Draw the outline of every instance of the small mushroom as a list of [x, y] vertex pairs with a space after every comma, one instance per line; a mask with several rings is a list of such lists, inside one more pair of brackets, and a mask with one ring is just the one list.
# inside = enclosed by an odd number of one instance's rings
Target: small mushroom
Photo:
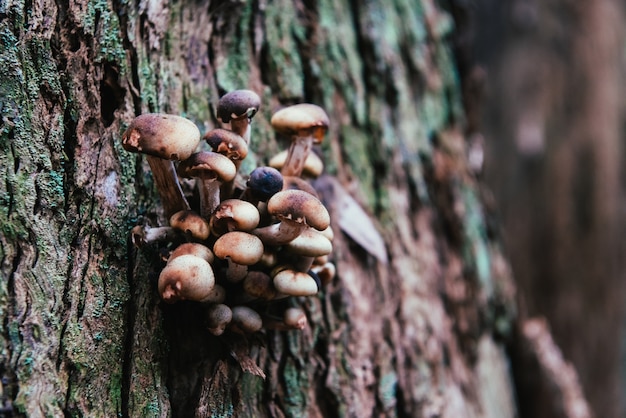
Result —
[[220, 203], [212, 215], [209, 223], [211, 231], [214, 235], [219, 236], [231, 231], [250, 231], [258, 226], [260, 218], [258, 209], [252, 203], [237, 199], [227, 199]]
[[291, 144], [288, 150], [288, 154], [281, 172], [285, 176], [300, 176], [313, 144], [321, 143], [329, 125], [329, 121], [328, 116], [322, 108], [313, 104], [303, 103], [284, 108], [276, 112], [271, 119], [271, 124], [275, 131], [280, 134], [291, 138]]
[[[218, 128], [210, 131], [205, 134], [204, 138], [214, 152], [224, 155], [232, 161], [238, 174], [241, 165], [248, 153], [248, 146], [243, 137], [232, 131]], [[231, 196], [235, 185], [235, 177], [232, 180], [224, 182], [221, 187], [221, 194], [222, 198]]]
[[184, 255], [193, 255], [201, 258], [210, 263], [212, 263], [214, 259], [214, 256], [211, 250], [206, 246], [202, 244], [198, 243], [188, 242], [189, 243], [184, 243], [175, 248], [169, 255], [168, 262], [179, 256]]
[[325, 263], [317, 266], [313, 266], [311, 271], [315, 273], [319, 278], [322, 286], [327, 286], [332, 280], [336, 274], [336, 268], [334, 264], [330, 262]]
[[246, 306], [235, 306], [231, 308], [232, 310], [232, 315], [231, 328], [235, 331], [245, 333], [253, 333], [259, 331], [263, 325], [262, 317], [254, 310]]
[[305, 229], [309, 226], [319, 230], [324, 230], [330, 225], [330, 218], [328, 212], [320, 200], [308, 193], [300, 190], [286, 190], [277, 193], [268, 200], [267, 210], [270, 215], [278, 219], [279, 223], [266, 226], [254, 229], [251, 233], [259, 237], [266, 245], [283, 245], [294, 239]]
[[[301, 175], [302, 178], [316, 178], [320, 176], [324, 169], [324, 165], [320, 157], [315, 152], [310, 152], [306, 158], [303, 167]], [[284, 150], [277, 154], [269, 160], [268, 166], [281, 170], [284, 166], [288, 155], [288, 150]]]
[[168, 303], [173, 303], [179, 300], [205, 301], [210, 296], [215, 284], [215, 279], [212, 268], [208, 262], [201, 258], [193, 255], [181, 255], [168, 262], [161, 272], [158, 281], [158, 290], [163, 300]]
[[261, 103], [260, 97], [254, 91], [242, 89], [230, 92], [221, 97], [217, 106], [217, 117], [224, 123], [230, 123], [230, 129], [242, 137], [248, 144], [250, 141], [250, 124], [251, 120], [258, 110]]
[[233, 317], [233, 313], [230, 307], [224, 304], [219, 303], [214, 305], [209, 306], [206, 313], [206, 324], [208, 329], [213, 335], [217, 336], [222, 335], [225, 330], [227, 326], [231, 322]]
[[286, 309], [283, 315], [283, 320], [285, 324], [289, 327], [293, 329], [297, 329], [301, 330], [305, 328], [307, 324], [307, 318], [305, 312], [301, 308], [295, 307], [291, 307]]
[[274, 286], [278, 292], [291, 296], [311, 296], [317, 294], [319, 290], [318, 284], [316, 282], [308, 273], [298, 271], [291, 269], [285, 269], [280, 271], [273, 276], [273, 280]]
[[306, 272], [311, 268], [315, 257], [327, 255], [331, 253], [332, 249], [332, 244], [322, 233], [311, 228], [307, 228], [300, 233], [296, 238], [283, 246], [283, 251], [297, 256], [292, 258], [291, 263], [296, 270]]
[[242, 287], [245, 293], [251, 297], [266, 300], [272, 300], [277, 296], [277, 292], [273, 284], [272, 278], [267, 274], [261, 271], [249, 271], [242, 283]]
[[191, 155], [189, 158], [179, 164], [178, 168], [178, 172], [182, 177], [191, 178], [195, 178], [199, 181], [200, 207], [200, 215], [208, 220], [214, 209], [220, 204], [220, 185], [224, 182], [232, 181], [237, 173], [233, 162], [223, 155], [214, 152], [206, 151], [201, 151]]
[[150, 244], [157, 242], [171, 241], [177, 239], [179, 235], [179, 232], [169, 226], [155, 227], [151, 227], [147, 225], [137, 225], [131, 229], [131, 240], [134, 246], [138, 248]]
[[251, 172], [246, 184], [246, 188], [240, 197], [240, 199], [248, 201], [256, 205], [260, 202], [265, 202], [275, 194], [283, 189], [283, 177], [277, 169], [267, 166], [262, 166], [256, 168]]
[[169, 221], [172, 228], [179, 231], [183, 232], [188, 238], [202, 241], [208, 238], [210, 231], [208, 222], [198, 214], [191, 210], [183, 210], [172, 215]]
[[148, 113], [136, 117], [122, 135], [122, 146], [127, 151], [146, 154], [166, 217], [169, 218], [173, 213], [190, 208], [182, 191], [172, 160], [183, 160], [189, 157], [196, 149], [200, 141], [200, 133], [196, 125], [188, 119], [174, 115], [154, 113]]
[[260, 239], [255, 236], [245, 232], [237, 231], [233, 231], [220, 236], [214, 244], [213, 249], [215, 256], [228, 262], [228, 267], [226, 276], [229, 281], [236, 282], [243, 280], [247, 274], [249, 266], [257, 263], [262, 257], [264, 250], [263, 244]]

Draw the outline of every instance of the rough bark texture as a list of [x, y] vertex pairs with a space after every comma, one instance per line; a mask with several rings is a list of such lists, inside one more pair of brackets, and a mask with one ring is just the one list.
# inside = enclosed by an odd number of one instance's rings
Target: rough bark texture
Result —
[[[460, 88], [448, 39], [453, 33], [452, 17], [432, 1], [356, 2], [265, 2], [149, 1], [145, 2], [10, 0], [0, 3], [0, 86], [2, 183], [0, 187], [1, 262], [0, 303], [0, 363], [4, 397], [16, 414], [32, 416], [337, 416], [514, 417], [516, 409], [507, 355], [500, 341], [511, 333], [515, 312], [514, 289], [509, 268], [487, 224], [478, 187], [467, 165]], [[263, 108], [254, 120], [248, 170], [285, 146], [277, 142], [267, 123], [272, 112], [281, 105], [308, 100], [325, 108], [331, 117], [330, 133], [321, 148], [329, 175], [316, 183], [338, 230], [332, 257], [339, 275], [319, 296], [302, 300], [312, 326], [303, 332], [265, 332], [246, 338], [238, 336], [213, 337], [203, 329], [198, 306], [187, 302], [164, 307], [157, 296], [155, 279], [162, 264], [157, 248], [132, 249], [128, 233], [135, 224], [164, 224], [146, 161], [121, 149], [120, 135], [135, 115], [151, 110], [186, 115], [205, 131], [217, 125], [213, 110], [220, 94], [239, 88], [255, 89], [263, 99]], [[387, 259], [379, 260], [372, 249], [358, 246], [339, 225], [342, 197], [350, 194], [371, 216], [386, 242]]]

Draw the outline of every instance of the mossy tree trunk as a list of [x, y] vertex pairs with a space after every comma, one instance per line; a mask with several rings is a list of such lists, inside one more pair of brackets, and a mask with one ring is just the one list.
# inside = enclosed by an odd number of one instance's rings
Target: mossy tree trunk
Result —
[[[476, 183], [467, 164], [459, 83], [449, 42], [454, 26], [450, 15], [430, 0], [382, 2], [263, 2], [154, 1], [142, 2], [94, 1], [67, 2], [7, 0], [0, 5], [0, 89], [2, 181], [0, 185], [1, 264], [0, 301], [0, 363], [3, 403], [17, 414], [32, 416], [374, 416], [507, 417], [516, 414], [508, 358], [500, 339], [510, 334], [515, 310], [512, 278], [497, 241], [492, 240]], [[256, 90], [264, 103], [253, 124], [251, 166], [262, 164], [285, 145], [277, 142], [268, 124], [272, 111], [285, 104], [307, 101], [324, 107], [331, 117], [331, 129], [321, 149], [328, 174], [316, 184], [332, 215], [336, 236], [333, 257], [338, 277], [317, 297], [303, 300], [311, 326], [303, 332], [269, 331], [247, 338], [230, 335], [217, 339], [204, 330], [195, 304], [162, 305], [154, 283], [162, 262], [157, 251], [149, 247], [136, 251], [129, 243], [129, 230], [136, 224], [165, 224], [146, 161], [121, 149], [120, 135], [135, 115], [150, 111], [183, 114], [205, 131], [218, 125], [213, 109], [221, 94], [241, 87]], [[384, 237], [385, 254], [358, 245], [340, 222], [343, 207], [354, 198], [377, 225], [366, 233]]]

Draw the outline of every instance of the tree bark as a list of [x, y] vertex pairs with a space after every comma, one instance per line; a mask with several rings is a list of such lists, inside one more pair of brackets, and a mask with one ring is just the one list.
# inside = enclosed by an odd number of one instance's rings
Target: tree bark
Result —
[[[452, 17], [430, 0], [382, 2], [264, 2], [152, 1], [148, 2], [9, 0], [0, 5], [0, 73], [2, 172], [0, 217], [1, 235], [0, 354], [4, 404], [19, 416], [377, 416], [514, 417], [517, 409], [504, 341], [515, 329], [515, 290], [510, 270], [483, 210], [479, 187], [467, 163], [461, 91], [448, 39], [453, 33]], [[128, 234], [134, 225], [166, 225], [145, 159], [122, 150], [120, 136], [135, 115], [147, 112], [183, 114], [205, 131], [219, 125], [213, 111], [221, 94], [240, 88], [255, 90], [262, 98], [262, 108], [252, 124], [252, 155], [245, 159], [248, 171], [286, 146], [272, 134], [268, 118], [282, 105], [306, 101], [321, 105], [331, 117], [330, 131], [320, 149], [328, 174], [315, 183], [329, 210], [336, 233], [332, 258], [338, 275], [319, 296], [297, 300], [307, 311], [310, 327], [303, 331], [264, 331], [246, 338], [232, 333], [216, 338], [204, 330], [197, 303], [162, 304], [155, 285], [162, 261], [157, 247], [132, 248]], [[359, 232], [345, 220], [363, 209], [374, 226]], [[353, 238], [362, 232], [385, 240], [383, 248]]]

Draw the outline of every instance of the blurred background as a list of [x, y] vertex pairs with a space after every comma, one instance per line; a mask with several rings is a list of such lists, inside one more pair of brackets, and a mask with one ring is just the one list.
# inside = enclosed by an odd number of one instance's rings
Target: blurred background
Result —
[[488, 188], [486, 199], [494, 210], [520, 290], [521, 314], [525, 316], [546, 316], [564, 356], [576, 366], [581, 383], [597, 417], [624, 417], [625, 380], [624, 354], [626, 305], [624, 247], [626, 212], [624, 185], [624, 136], [626, 129], [624, 106], [626, 66], [625, 2], [609, 0], [585, 1], [563, 0], [470, 0], [453, 2], [459, 28], [458, 53], [468, 111], [468, 135], [472, 148], [484, 152], [484, 165], [477, 168]]

